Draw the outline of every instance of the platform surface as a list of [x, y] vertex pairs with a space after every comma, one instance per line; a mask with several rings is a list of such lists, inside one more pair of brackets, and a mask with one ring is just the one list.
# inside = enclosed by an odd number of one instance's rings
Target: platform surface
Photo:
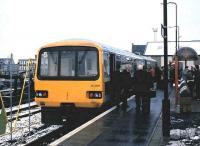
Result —
[[155, 126], [159, 118], [161, 110], [163, 96], [163, 92], [158, 90], [157, 93], [157, 97], [151, 99], [151, 113], [147, 116], [143, 115], [142, 112], [137, 113], [135, 110], [135, 98], [131, 99], [128, 103], [129, 106], [126, 112], [121, 110], [115, 109], [113, 111], [101, 118], [92, 123], [78, 132], [68, 136], [63, 140], [64, 136], [56, 141], [49, 145], [70, 146], [144, 146], [148, 145], [151, 136], [153, 132]]

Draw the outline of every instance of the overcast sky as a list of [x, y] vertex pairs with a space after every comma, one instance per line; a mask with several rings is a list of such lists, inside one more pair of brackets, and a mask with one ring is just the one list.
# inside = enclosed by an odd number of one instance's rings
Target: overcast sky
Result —
[[[154, 34], [152, 28], [158, 28], [157, 36], [157, 40], [163, 40], [160, 36], [160, 26], [163, 21], [163, 7], [161, 4], [164, 0], [0, 0], [0, 57], [8, 57], [12, 52], [14, 55], [14, 59], [34, 57], [40, 47], [50, 42], [74, 38], [88, 39], [96, 41], [116, 47], [131, 51], [131, 43], [138, 44], [146, 44], [146, 43], [154, 40]], [[180, 28], [180, 40], [200, 40], [200, 16], [199, 18], [200, 10], [200, 0], [174, 0], [178, 6], [178, 24]], [[171, 4], [168, 7], [168, 26], [175, 26], [175, 6]], [[175, 39], [175, 28], [170, 28], [168, 31], [170, 41]]]

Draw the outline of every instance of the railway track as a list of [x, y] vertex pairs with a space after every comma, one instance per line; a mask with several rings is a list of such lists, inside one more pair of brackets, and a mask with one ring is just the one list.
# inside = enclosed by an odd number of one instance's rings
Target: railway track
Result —
[[[28, 110], [30, 109], [28, 108], [20, 109], [20, 115], [18, 116], [18, 120], [19, 119], [33, 115], [41, 112], [41, 109], [40, 108], [36, 106], [32, 106], [30, 110], [30, 114]], [[9, 115], [11, 114], [8, 115], [8, 121], [11, 122], [9, 121], [14, 121], [16, 119], [17, 115], [17, 111], [14, 111], [14, 113], [12, 117], [12, 120]]]
[[[41, 146], [45, 146], [49, 144], [59, 138], [71, 132], [73, 133], [73, 129], [75, 132], [78, 127], [83, 127], [92, 121], [91, 119], [97, 119], [98, 117], [102, 117], [103, 114], [104, 116], [106, 112], [111, 111], [117, 107], [109, 104], [104, 106], [98, 110], [92, 113], [89, 111], [87, 115], [84, 115], [84, 114], [79, 117], [80, 120], [72, 121], [65, 121], [67, 122], [57, 129], [50, 132], [45, 135], [38, 138], [30, 142], [25, 144], [27, 146], [36, 146], [34, 145]], [[127, 100], [130, 100], [134, 97], [131, 97]], [[119, 103], [122, 104], [122, 103], [123, 102]]]
[[[22, 104], [20, 110], [19, 108], [19, 112], [28, 110], [29, 108], [28, 104]], [[38, 107], [38, 106], [35, 102], [31, 102], [30, 105], [30, 109], [33, 109]], [[12, 108], [12, 114], [16, 114], [18, 110], [18, 106], [16, 106]], [[11, 114], [10, 108], [6, 108], [6, 112], [7, 116]]]
[[[20, 96], [21, 92], [21, 88], [18, 87], [16, 92], [17, 96], [15, 95], [14, 90], [13, 88], [12, 90], [9, 88], [1, 90], [0, 91], [1, 94], [4, 102], [4, 106], [6, 107], [10, 107], [10, 100], [11, 98], [10, 93], [11, 95], [10, 91], [12, 91], [12, 106], [15, 106], [19, 104]], [[27, 89], [28, 91], [28, 86], [26, 86], [25, 89], [25, 91], [22, 98], [22, 104], [30, 102], [29, 101], [28, 97], [28, 93]], [[32, 95], [30, 99], [31, 102], [35, 100], [34, 99]], [[1, 105], [0, 103], [0, 107], [1, 109]]]
[[[41, 123], [41, 119], [40, 110], [35, 110], [34, 112], [30, 114], [31, 118], [31, 131], [28, 131], [28, 121], [29, 115], [28, 113], [24, 114], [20, 114], [20, 117], [18, 118], [16, 132], [17, 130], [16, 136], [14, 136], [15, 142], [11, 144], [10, 143], [7, 145], [26, 145], [30, 146], [31, 145], [35, 145], [42, 146], [47, 145], [66, 134], [72, 131], [78, 127], [82, 125], [108, 109], [111, 108], [111, 105], [108, 105], [93, 113], [89, 112], [87, 113], [89, 114], [81, 114], [81, 117], [76, 121], [71, 121], [67, 120], [65, 124], [57, 126], [55, 125], [52, 126], [48, 125], [44, 125]], [[29, 105], [27, 103], [25, 107], [25, 104], [22, 111], [22, 108], [20, 113], [23, 113], [23, 109], [26, 113], [28, 109], [27, 105]], [[36, 106], [32, 101], [32, 106], [34, 107]], [[6, 145], [8, 144], [0, 143], [0, 145]], [[2, 141], [1, 138], [2, 137], [0, 137], [0, 141]], [[14, 116], [12, 120], [16, 119], [14, 118]], [[9, 135], [8, 137], [7, 139], [9, 139]], [[11, 121], [10, 118], [9, 121]], [[6, 138], [2, 138], [3, 139], [5, 139]]]
[[83, 115], [78, 119], [82, 119], [81, 120], [74, 122], [76, 121], [72, 122], [67, 122], [62, 126], [55, 130], [50, 132], [47, 134], [29, 143], [25, 144], [27, 146], [31, 146], [35, 145], [40, 146], [45, 146], [49, 144], [59, 138], [68, 133], [72, 131], [78, 127], [89, 121], [110, 108], [112, 107], [109, 105], [108, 105], [104, 107], [99, 110], [98, 111], [88, 115], [87, 116], [85, 119], [82, 117], [85, 117], [85, 115]]
[[[11, 112], [9, 108], [6, 109], [6, 111], [8, 122], [10, 122], [16, 120], [16, 118], [20, 119], [26, 117], [36, 114], [41, 112], [41, 108], [39, 107], [38, 106], [35, 102], [31, 102], [30, 104], [30, 108], [29, 106], [28, 104], [21, 105], [21, 107], [22, 108], [18, 109], [18, 106], [13, 107], [12, 114], [12, 119], [11, 116]], [[18, 118], [17, 115], [18, 111], [19, 113]], [[29, 110], [29, 108], [30, 109], [30, 113]]]
[[[55, 127], [52, 128], [52, 126], [44, 125], [41, 122], [41, 113], [40, 115], [41, 110], [40, 107], [37, 106], [35, 102], [31, 102], [30, 105], [30, 114], [29, 112], [29, 108], [28, 104], [21, 105], [19, 115], [16, 122], [17, 111], [18, 109], [17, 107], [13, 107], [12, 115], [13, 113], [12, 120], [10, 117], [10, 113], [11, 113], [10, 109], [6, 109], [7, 115], [8, 113], [7, 119], [8, 117], [7, 131], [6, 129], [7, 134], [5, 135], [1, 135], [0, 138], [0, 145], [16, 145], [25, 143], [26, 139], [35, 139], [30, 136], [36, 135], [33, 137], [37, 137], [38, 133], [40, 135], [46, 135], [44, 134], [48, 133], [48, 129], [58, 129]], [[13, 129], [13, 139], [11, 143], [10, 139], [10, 128], [9, 128], [11, 124], [9, 123], [12, 121], [14, 121], [12, 125]], [[29, 121], [29, 117], [30, 119], [30, 124]], [[30, 132], [29, 130], [30, 128]]]

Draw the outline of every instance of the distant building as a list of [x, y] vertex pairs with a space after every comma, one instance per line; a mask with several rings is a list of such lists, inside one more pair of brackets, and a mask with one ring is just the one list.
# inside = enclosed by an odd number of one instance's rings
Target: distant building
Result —
[[[9, 75], [10, 74], [10, 70], [12, 69], [12, 73], [13, 71], [15, 75], [18, 71], [18, 65], [14, 64], [14, 62], [13, 57], [10, 58], [0, 58], [0, 74], [3, 75]], [[10, 65], [12, 65], [12, 66], [10, 69]]]
[[28, 70], [28, 66], [29, 60], [30, 60], [30, 68], [33, 72], [35, 70], [36, 64], [36, 59], [23, 59], [19, 59], [18, 61], [19, 69], [20, 74], [22, 72], [26, 72], [27, 68]]
[[[140, 55], [142, 55], [149, 56], [156, 60], [158, 64], [158, 66], [164, 66], [164, 51], [163, 42], [161, 41], [159, 42], [147, 42], [147, 44], [145, 45], [133, 45], [132, 47], [132, 51], [134, 52], [138, 52], [136, 51], [141, 50], [139, 51], [144, 53]], [[184, 47], [190, 47], [194, 49], [197, 53], [199, 57], [200, 55], [200, 40], [195, 40], [193, 41], [179, 41], [178, 44], [179, 48]], [[174, 54], [175, 54], [176, 50], [176, 46], [175, 41], [168, 41], [168, 62], [172, 62]], [[197, 64], [200, 64], [200, 58], [196, 61], [187, 61], [187, 65], [189, 66]], [[179, 63], [183, 65], [185, 63], [182, 61]], [[145, 46], [145, 48], [141, 47], [139, 46]]]
[[[11, 55], [11, 58], [0, 58], [0, 75], [9, 75], [11, 70], [12, 72], [12, 74], [17, 74], [22, 72], [26, 72], [28, 65], [29, 59], [19, 59], [17, 64], [15, 64], [13, 59], [13, 55]], [[36, 63], [36, 58], [34, 59], [30, 59], [30, 68], [33, 72], [35, 71]]]
[[146, 45], [134, 45], [132, 42], [132, 52], [138, 55], [143, 55], [145, 52]]

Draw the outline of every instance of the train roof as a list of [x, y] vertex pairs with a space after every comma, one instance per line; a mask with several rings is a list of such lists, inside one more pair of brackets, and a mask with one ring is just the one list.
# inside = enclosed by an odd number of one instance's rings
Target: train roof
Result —
[[96, 42], [87, 40], [77, 39], [66, 39], [68, 40], [56, 41], [58, 42], [49, 43], [41, 47], [43, 48], [47, 47], [62, 46], [70, 45], [73, 46], [77, 45], [77, 44], [81, 46], [81, 45], [84, 46], [98, 46], [96, 47], [100, 46], [100, 44]]
[[135, 59], [142, 59], [140, 60], [144, 59], [140, 57], [140, 56], [126, 50], [119, 49], [112, 47], [104, 45], [101, 45], [105, 51], [111, 52], [117, 54], [126, 56], [131, 57]]
[[89, 40], [79, 39], [70, 39], [66, 40], [50, 43], [46, 45], [45, 44], [42, 48], [46, 47], [59, 46], [72, 45], [76, 45], [78, 43], [79, 45], [90, 46], [94, 46], [102, 48], [105, 52], [106, 51], [117, 54], [129, 57], [136, 59], [142, 59], [140, 60], [144, 59], [140, 56], [128, 51], [116, 48], [106, 45], [93, 41]]
[[141, 57], [145, 60], [152, 61], [152, 62], [156, 62], [157, 61], [152, 58], [148, 56], [139, 56]]

